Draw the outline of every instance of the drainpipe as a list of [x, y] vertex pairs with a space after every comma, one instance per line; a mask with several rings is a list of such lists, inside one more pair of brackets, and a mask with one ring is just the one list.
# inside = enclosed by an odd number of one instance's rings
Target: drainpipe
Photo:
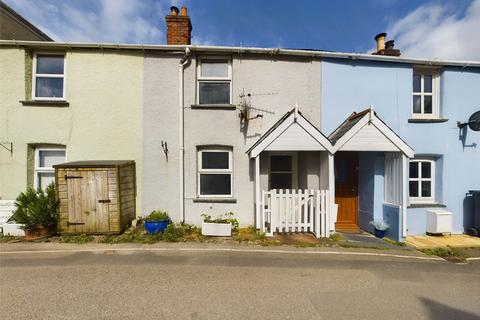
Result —
[[180, 211], [182, 219], [182, 222], [185, 222], [184, 198], [184, 132], [184, 68], [190, 61], [190, 50], [187, 46], [185, 49], [185, 54], [180, 61], [178, 66], [179, 76], [179, 181], [179, 189]]

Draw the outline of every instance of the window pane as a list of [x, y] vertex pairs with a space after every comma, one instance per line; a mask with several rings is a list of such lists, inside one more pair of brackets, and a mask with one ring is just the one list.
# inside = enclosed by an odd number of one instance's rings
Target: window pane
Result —
[[413, 98], [413, 113], [421, 113], [421, 96], [417, 95], [414, 95]]
[[413, 92], [420, 92], [421, 90], [421, 76], [419, 75], [413, 75]]
[[221, 77], [228, 78], [228, 61], [226, 60], [203, 60], [201, 64], [201, 76], [204, 77]]
[[270, 188], [273, 189], [292, 189], [292, 173], [273, 173], [272, 171], [270, 179]]
[[422, 161], [421, 166], [422, 171], [421, 169], [422, 178], [431, 178], [431, 163], [427, 162], [423, 162]]
[[432, 91], [432, 75], [424, 75], [424, 92], [431, 93]]
[[36, 77], [36, 84], [35, 97], [63, 97], [63, 78], [56, 78]]
[[38, 55], [37, 56], [37, 64], [36, 73], [51, 74], [63, 74], [64, 72], [64, 56]]
[[231, 174], [200, 174], [200, 195], [231, 195]]
[[422, 187], [421, 194], [422, 192], [422, 197], [431, 197], [431, 182], [429, 181], [422, 181], [421, 184], [421, 189]]
[[204, 152], [206, 151], [202, 152], [202, 168], [205, 169], [229, 169], [229, 153], [227, 152]]
[[271, 159], [271, 171], [292, 171], [292, 161], [291, 156], [272, 156]]
[[432, 112], [432, 96], [424, 96], [424, 113], [427, 114], [431, 114]]
[[54, 151], [39, 151], [39, 166], [42, 167], [51, 167], [56, 164], [64, 163], [65, 161], [65, 150], [56, 150]]
[[418, 181], [410, 181], [409, 184], [409, 193], [410, 197], [418, 197]]
[[410, 168], [409, 172], [410, 178], [418, 178], [418, 162], [410, 162]]
[[51, 173], [38, 173], [38, 185], [41, 189], [45, 190], [48, 185], [55, 182], [55, 175], [52, 171]]
[[222, 83], [200, 82], [199, 87], [199, 104], [230, 104], [230, 83], [228, 82]]

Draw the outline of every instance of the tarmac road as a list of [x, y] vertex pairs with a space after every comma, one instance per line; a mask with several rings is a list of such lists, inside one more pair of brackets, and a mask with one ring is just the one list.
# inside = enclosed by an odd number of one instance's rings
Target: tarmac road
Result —
[[56, 252], [0, 254], [0, 319], [9, 319], [480, 319], [480, 261], [459, 265], [444, 261], [407, 259], [373, 256], [292, 254], [275, 252], [161, 251], [127, 251], [101, 250], [92, 252]]

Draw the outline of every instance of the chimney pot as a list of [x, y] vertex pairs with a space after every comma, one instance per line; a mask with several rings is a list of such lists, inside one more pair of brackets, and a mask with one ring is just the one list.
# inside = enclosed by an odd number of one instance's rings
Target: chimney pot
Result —
[[386, 42], [385, 45], [385, 50], [392, 50], [394, 47], [394, 40], [390, 40]]
[[387, 34], [384, 32], [382, 33], [380, 33], [375, 36], [375, 39], [377, 43], [377, 53], [385, 49], [385, 38]]
[[177, 7], [173, 6], [171, 6], [170, 9], [170, 15], [175, 16], [177, 16], [179, 12], [179, 9]]
[[181, 16], [187, 16], [187, 8], [184, 6], [182, 6], [181, 9]]

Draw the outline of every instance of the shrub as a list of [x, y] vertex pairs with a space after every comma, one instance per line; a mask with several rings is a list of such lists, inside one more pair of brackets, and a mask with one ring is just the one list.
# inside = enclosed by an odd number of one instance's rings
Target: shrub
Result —
[[165, 221], [170, 219], [168, 215], [165, 211], [155, 210], [156, 211], [152, 211], [145, 219], [145, 221], [150, 222], [158, 222]]
[[26, 192], [22, 192], [17, 198], [15, 204], [16, 208], [12, 216], [9, 220], [22, 225], [21, 229], [28, 230], [33, 230], [40, 227], [49, 228], [55, 228], [57, 224], [58, 216], [57, 210], [58, 206], [58, 202], [56, 198], [55, 189], [55, 185], [53, 184], [48, 185], [45, 191], [41, 189], [35, 190], [32, 188], [28, 188]]
[[181, 223], [170, 223], [167, 227], [162, 233], [161, 237], [163, 241], [172, 242], [182, 242], [190, 240], [194, 240], [203, 241], [203, 237], [201, 234], [200, 229], [193, 225]]
[[378, 220], [370, 221], [370, 225], [371, 224], [378, 230], [383, 231], [389, 229], [389, 227], [390, 227], [388, 223], [381, 219]]

